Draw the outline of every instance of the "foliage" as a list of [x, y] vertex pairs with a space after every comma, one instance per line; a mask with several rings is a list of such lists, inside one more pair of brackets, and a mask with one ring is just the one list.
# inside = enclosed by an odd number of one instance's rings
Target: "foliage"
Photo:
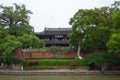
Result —
[[9, 7], [1, 5], [0, 6], [0, 13], [1, 11], [0, 16], [0, 26], [5, 29], [7, 29], [10, 35], [12, 35], [19, 36], [25, 34], [23, 33], [28, 33], [28, 34], [32, 32], [33, 28], [29, 25], [29, 18], [30, 20], [29, 14], [33, 13], [31, 11], [26, 9], [25, 5], [21, 4], [23, 5], [17, 5], [15, 2], [14, 6], [7, 6]]
[[0, 57], [2, 55], [2, 51], [3, 49], [1, 44], [4, 42], [4, 38], [8, 35], [7, 31], [1, 28], [0, 31]]
[[52, 46], [46, 49], [48, 50], [46, 51], [51, 52], [60, 52], [61, 50], [61, 48], [56, 46]]
[[32, 61], [28, 62], [28, 65], [31, 66], [35, 66], [39, 65], [39, 62], [37, 61]]
[[113, 34], [110, 38], [110, 40], [106, 43], [108, 44], [106, 44], [108, 48], [110, 53], [120, 53], [120, 34]]
[[[67, 59], [69, 60], [65, 59], [40, 59], [38, 60], [32, 60], [34, 61], [38, 61], [39, 63], [39, 65], [44, 66], [68, 66], [70, 64], [71, 60]], [[27, 66], [30, 61], [31, 63], [31, 60], [26, 60], [25, 63]]]
[[96, 65], [100, 67], [101, 66], [102, 66], [104, 60], [103, 59], [103, 55], [105, 54], [101, 53], [93, 53], [89, 55], [84, 58], [84, 60], [85, 60], [87, 65], [95, 64]]
[[44, 41], [39, 39], [39, 38], [34, 35], [25, 34], [22, 36], [18, 37], [19, 41], [22, 42], [23, 46], [22, 44], [22, 48], [29, 48], [30, 47], [35, 48], [39, 48], [45, 45]]
[[[91, 51], [97, 48], [104, 49], [106, 49], [106, 43], [109, 39], [110, 33], [111, 33], [109, 28], [107, 27], [100, 27], [100, 25], [98, 29], [98, 27], [92, 28], [88, 28], [88, 30], [86, 30], [88, 33], [89, 34], [87, 38], [86, 39], [85, 41], [84, 39], [83, 45], [80, 47], [82, 47], [82, 51], [89, 52], [87, 51], [93, 52]], [[96, 33], [97, 31], [97, 35]], [[101, 38], [102, 36], [102, 40]]]
[[93, 53], [89, 55], [84, 58], [84, 60], [86, 64], [87, 65], [92, 69], [97, 69], [95, 68], [100, 69], [103, 67], [106, 67], [108, 69], [114, 66], [116, 66], [120, 65], [120, 61], [119, 63], [120, 57], [115, 54], [111, 54], [99, 53]]
[[19, 42], [15, 36], [10, 36], [10, 35], [6, 37], [5, 36], [4, 43], [1, 43], [2, 53], [3, 51], [2, 56], [6, 56], [4, 57], [12, 55], [12, 53], [14, 53], [16, 49], [17, 49], [22, 45], [21, 42]]
[[82, 59], [76, 58], [71, 62], [76, 62], [77, 66], [83, 66], [87, 63]]
[[74, 52], [74, 50], [72, 48], [68, 47], [62, 47], [61, 50], [61, 52], [69, 53], [70, 52]]
[[35, 52], [39, 52], [43, 53], [48, 52], [54, 52], [52, 53], [56, 52], [60, 52], [67, 53], [74, 52], [74, 50], [69, 47], [63, 47], [51, 46], [51, 47], [37, 48], [33, 48], [31, 49], [29, 48], [22, 50], [26, 53]]
[[56, 46], [53, 46], [49, 47], [43, 49], [47, 51], [45, 52], [65, 52], [66, 53], [73, 52], [73, 49], [69, 47], [62, 47]]
[[119, 29], [120, 31], [120, 26], [119, 28], [120, 22], [120, 15], [119, 17], [120, 13], [120, 10], [118, 10], [112, 17], [113, 19], [114, 29]]
[[76, 62], [72, 62], [71, 61], [70, 66], [77, 66], [77, 63]]
[[[82, 62], [84, 61], [79, 59], [75, 58], [77, 59], [28, 59], [24, 61], [24, 68], [27, 69], [54, 69], [58, 68], [56, 69], [63, 68], [67, 68], [67, 69], [71, 67], [71, 65], [75, 63], [76, 65], [74, 66], [82, 66], [86, 63]], [[33, 62], [37, 63], [36, 62], [40, 65], [37, 65], [29, 66], [29, 62], [30, 64], [31, 62], [35, 63]]]
[[118, 33], [120, 30], [117, 30], [119, 26], [120, 22], [119, 15], [120, 14], [119, 7], [120, 2], [116, 2], [110, 6], [113, 6], [111, 7], [104, 7], [92, 9], [81, 9], [76, 12], [72, 18], [70, 18], [70, 25], [72, 25], [72, 32], [69, 36], [70, 39], [69, 40], [70, 45], [75, 48], [79, 48], [78, 47], [79, 44], [80, 46], [82, 50], [82, 51], [86, 51], [91, 52], [95, 49], [97, 48], [106, 49], [106, 44], [109, 39], [109, 38], [113, 32], [113, 30]]
[[9, 56], [5, 57], [6, 62], [9, 67], [11, 64], [17, 64], [21, 62], [21, 60], [16, 56]]
[[[27, 48], [31, 46], [31, 47], [35, 47], [36, 48], [44, 46], [44, 42], [43, 41], [38, 39], [34, 34], [33, 31], [33, 27], [30, 25], [29, 24], [30, 16], [28, 15], [33, 13], [29, 10], [27, 10], [24, 4], [20, 5], [19, 5], [15, 3], [13, 6], [6, 6], [0, 5], [0, 56], [3, 57], [13, 56], [15, 52], [18, 48]], [[9, 60], [12, 61], [12, 60], [13, 59]], [[10, 57], [13, 58], [15, 57]]]
[[14, 4], [14, 6], [6, 6], [0, 5], [0, 34], [1, 32], [0, 37], [0, 52], [2, 56], [6, 56], [13, 55], [13, 54], [16, 50], [22, 46], [22, 43], [18, 40], [18, 36], [22, 36], [25, 32], [27, 34], [31, 34], [33, 33], [33, 29], [29, 24], [29, 14], [31, 14], [31, 11], [27, 10], [25, 6], [26, 5], [20, 5]]

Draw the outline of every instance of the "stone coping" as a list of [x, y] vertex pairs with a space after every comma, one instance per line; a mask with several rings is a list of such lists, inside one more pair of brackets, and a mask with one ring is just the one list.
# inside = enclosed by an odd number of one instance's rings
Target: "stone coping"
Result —
[[120, 75], [120, 71], [103, 71], [105, 72], [100, 71], [86, 70], [67, 70], [61, 69], [63, 70], [0, 70], [0, 75], [102, 75], [100, 74], [109, 75]]

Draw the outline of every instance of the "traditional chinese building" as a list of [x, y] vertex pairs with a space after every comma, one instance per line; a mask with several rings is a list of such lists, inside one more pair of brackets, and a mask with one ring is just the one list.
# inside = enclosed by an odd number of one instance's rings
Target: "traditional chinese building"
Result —
[[38, 38], [39, 36], [39, 38], [44, 40], [46, 44], [46, 46], [68, 46], [68, 38], [69, 40], [68, 35], [69, 34], [73, 31], [72, 30], [71, 28], [45, 28], [43, 32], [35, 33]]

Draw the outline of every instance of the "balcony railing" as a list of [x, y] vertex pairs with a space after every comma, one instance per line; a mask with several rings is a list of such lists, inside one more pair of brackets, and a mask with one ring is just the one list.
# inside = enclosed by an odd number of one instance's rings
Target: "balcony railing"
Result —
[[68, 44], [68, 41], [66, 40], [45, 40], [45, 43], [48, 44]]

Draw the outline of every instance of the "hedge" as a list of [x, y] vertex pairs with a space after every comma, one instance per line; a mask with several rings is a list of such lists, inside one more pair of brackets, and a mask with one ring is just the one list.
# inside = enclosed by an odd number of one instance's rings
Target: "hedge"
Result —
[[103, 69], [101, 68], [109, 69], [115, 66], [120, 66], [120, 57], [118, 55], [110, 53], [93, 53], [89, 55], [84, 58], [85, 64], [91, 68], [89, 69]]
[[[70, 66], [79, 66], [84, 64], [84, 62], [82, 60], [78, 59], [27, 59], [29, 60], [25, 60], [24, 63], [24, 68], [26, 69], [30, 68], [28, 69], [38, 69], [41, 68], [39, 69], [44, 68], [58, 68], [65, 67], [65, 68]], [[76, 65], [74, 65], [74, 64], [75, 64]]]

